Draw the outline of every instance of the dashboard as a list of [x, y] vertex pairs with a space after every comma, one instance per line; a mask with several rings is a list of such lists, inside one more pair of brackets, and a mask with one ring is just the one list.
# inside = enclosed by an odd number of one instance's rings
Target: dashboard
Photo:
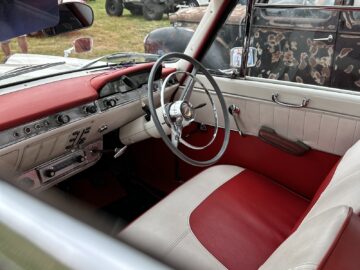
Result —
[[[101, 157], [101, 152], [93, 150], [102, 150], [103, 135], [120, 127], [144, 114], [142, 110], [140, 101], [147, 98], [147, 82], [152, 64], [144, 64], [116, 70], [108, 70], [98, 73], [48, 83], [0, 96], [0, 114], [5, 115], [0, 120], [0, 173], [6, 171], [13, 178], [26, 188], [40, 191], [49, 187], [95, 164]], [[154, 84], [154, 91], [158, 92], [160, 85], [160, 79], [175, 70], [163, 68], [159, 73]], [[176, 80], [172, 81], [170, 87], [177, 84]]]

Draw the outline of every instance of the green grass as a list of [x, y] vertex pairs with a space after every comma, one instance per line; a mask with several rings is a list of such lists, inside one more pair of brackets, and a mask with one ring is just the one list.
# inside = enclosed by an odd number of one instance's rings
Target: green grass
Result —
[[[64, 49], [70, 48], [74, 39], [81, 36], [88, 36], [93, 38], [94, 42], [94, 47], [92, 52], [88, 53], [70, 55], [70, 57], [85, 58], [93, 58], [102, 55], [115, 52], [144, 52], [143, 42], [146, 35], [153, 30], [162, 27], [169, 26], [169, 20], [165, 14], [162, 21], [147, 21], [141, 16], [132, 16], [128, 10], [124, 9], [124, 14], [120, 17], [111, 17], [106, 14], [105, 7], [105, 0], [96, 0], [88, 2], [93, 9], [95, 18], [94, 23], [90, 28], [60, 35], [55, 37], [28, 37], [29, 53], [40, 54], [63, 56]], [[11, 41], [12, 53], [19, 52], [16, 40]], [[0, 61], [4, 56], [0, 49]]]
[[7, 227], [0, 223], [0, 268], [3, 269], [22, 270], [20, 269], [35, 270], [40, 270], [44, 269], [49, 270], [64, 270], [69, 269], [63, 265], [55, 259], [21, 236], [17, 234], [11, 230]]

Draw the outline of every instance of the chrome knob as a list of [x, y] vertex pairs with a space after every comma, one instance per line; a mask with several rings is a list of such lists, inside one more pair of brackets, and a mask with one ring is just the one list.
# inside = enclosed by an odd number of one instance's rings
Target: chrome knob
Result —
[[65, 124], [70, 122], [70, 117], [67, 115], [63, 115], [61, 114], [57, 116], [56, 119], [57, 123], [61, 124]]
[[89, 105], [87, 106], [86, 106], [83, 108], [84, 112], [88, 114], [92, 114], [97, 112], [97, 108], [96, 105]]
[[44, 174], [45, 176], [51, 178], [49, 177], [54, 177], [56, 173], [54, 169], [52, 168], [48, 169], [44, 172]]

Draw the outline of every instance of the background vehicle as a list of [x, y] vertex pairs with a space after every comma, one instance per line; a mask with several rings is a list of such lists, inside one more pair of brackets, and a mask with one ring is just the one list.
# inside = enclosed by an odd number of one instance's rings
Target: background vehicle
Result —
[[210, 0], [187, 0], [186, 5], [190, 7], [195, 7], [204, 6], [208, 5], [209, 1]]
[[132, 15], [143, 15], [145, 19], [150, 20], [161, 20], [164, 13], [168, 13], [176, 11], [178, 5], [182, 5], [197, 6], [207, 4], [207, 1], [201, 0], [200, 3], [196, 0], [106, 0], [105, 6], [107, 14], [111, 16], [122, 16], [124, 8], [128, 9]]
[[[348, 12], [328, 11], [311, 9], [311, 5], [317, 6], [309, 3], [302, 9], [288, 11], [281, 9], [271, 9], [264, 6], [255, 10], [250, 46], [257, 48], [258, 59], [255, 67], [248, 70], [250, 76], [276, 79], [301, 83], [353, 90], [360, 90], [359, 57], [358, 38], [359, 34], [358, 23], [358, 16], [356, 12]], [[241, 38], [244, 27], [240, 25], [244, 18], [244, 6], [238, 5], [218, 35], [221, 40], [231, 48], [236, 44], [242, 44]], [[181, 10], [170, 16], [171, 24], [176, 28], [181, 27], [195, 29], [206, 9], [200, 7]], [[172, 31], [177, 33], [180, 29], [165, 28], [161, 30], [155, 30], [157, 34], [157, 44], [163, 44]], [[171, 43], [166, 43], [168, 47], [162, 51], [173, 50]], [[281, 4], [277, 0], [267, 2], [272, 5]], [[145, 44], [146, 52], [152, 52], [151, 47]], [[182, 51], [184, 48], [177, 47], [176, 50]], [[334, 1], [326, 5], [335, 5]], [[292, 29], [288, 30], [290, 24]], [[281, 0], [282, 4], [287, 3]]]
[[[199, 22], [202, 18], [206, 10], [206, 7], [194, 7], [181, 9], [175, 13], [170, 15], [170, 22], [173, 27], [166, 27], [154, 30], [154, 31], [148, 34], [144, 41], [145, 52], [150, 53], [163, 54], [163, 53], [172, 51], [183, 52], [196, 29]], [[209, 68], [213, 69], [215, 68], [226, 69], [230, 68], [230, 49], [238, 46], [242, 46], [244, 34], [245, 26], [243, 19], [246, 10], [246, 6], [238, 5], [237, 6], [228, 18], [223, 26], [220, 30], [217, 35], [216, 41], [202, 60], [202, 63]], [[243, 22], [239, 25], [239, 21]]]

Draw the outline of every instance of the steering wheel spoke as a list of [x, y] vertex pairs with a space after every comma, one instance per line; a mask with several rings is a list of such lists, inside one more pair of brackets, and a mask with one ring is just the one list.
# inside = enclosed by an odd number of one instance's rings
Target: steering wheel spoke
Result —
[[198, 66], [196, 65], [194, 65], [192, 71], [187, 77], [185, 86], [183, 91], [180, 97], [180, 100], [185, 101], [189, 101], [195, 84], [195, 78], [199, 70]]
[[182, 130], [182, 126], [180, 125], [173, 125], [171, 129], [171, 141], [174, 147], [178, 148], [178, 145], [180, 141], [181, 143]]

